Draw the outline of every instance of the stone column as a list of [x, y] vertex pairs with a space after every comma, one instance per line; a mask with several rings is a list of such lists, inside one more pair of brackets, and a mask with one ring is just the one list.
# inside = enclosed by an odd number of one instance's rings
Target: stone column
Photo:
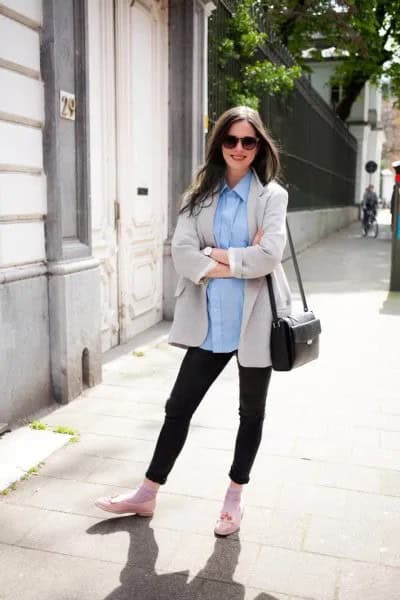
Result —
[[48, 214], [46, 224], [46, 251], [48, 263], [48, 282], [50, 329], [51, 375], [54, 396], [57, 401], [64, 403], [79, 395], [83, 388], [98, 383], [101, 379], [100, 310], [100, 274], [98, 261], [92, 257], [90, 229], [90, 207], [87, 99], [86, 85], [87, 0], [70, 0], [63, 2], [56, 0], [43, 0], [43, 31], [41, 51], [42, 71], [45, 87], [45, 100], [44, 163], [47, 180]]
[[169, 4], [169, 78], [170, 100], [169, 123], [169, 190], [168, 237], [164, 244], [164, 319], [172, 320], [174, 307], [174, 292], [177, 278], [173, 266], [171, 256], [171, 240], [176, 224], [182, 193], [190, 183], [196, 170], [204, 160], [205, 136], [206, 132], [205, 128], [207, 105], [207, 20], [215, 5], [211, 2], [199, 0], [188, 0], [184, 2], [177, 0], [171, 0]]

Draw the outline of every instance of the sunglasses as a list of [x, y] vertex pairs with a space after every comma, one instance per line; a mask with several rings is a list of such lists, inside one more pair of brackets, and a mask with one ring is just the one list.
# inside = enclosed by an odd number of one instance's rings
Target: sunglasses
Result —
[[227, 135], [222, 139], [222, 144], [225, 148], [230, 149], [234, 149], [237, 145], [240, 140], [243, 150], [253, 150], [257, 145], [259, 138], [253, 137], [251, 136], [239, 137], [232, 135]]

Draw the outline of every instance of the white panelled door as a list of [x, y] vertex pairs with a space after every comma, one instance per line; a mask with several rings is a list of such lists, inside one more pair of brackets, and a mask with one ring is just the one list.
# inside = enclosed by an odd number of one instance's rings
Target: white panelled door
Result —
[[89, 103], [90, 129], [92, 240], [93, 254], [99, 259], [101, 267], [101, 324], [102, 350], [105, 351], [119, 343], [118, 280], [118, 242], [114, 207], [116, 199], [116, 155], [115, 132], [115, 91], [114, 87], [115, 73], [114, 48], [113, 5], [109, 0], [99, 0], [88, 3], [89, 25]]
[[116, 99], [117, 199], [119, 204], [118, 233], [119, 307], [120, 343], [124, 343], [136, 334], [162, 319], [162, 276], [163, 242], [167, 209], [167, 171], [168, 159], [167, 126], [168, 92], [167, 88], [168, 68], [167, 19], [166, 12], [156, 0], [115, 0], [116, 50]]

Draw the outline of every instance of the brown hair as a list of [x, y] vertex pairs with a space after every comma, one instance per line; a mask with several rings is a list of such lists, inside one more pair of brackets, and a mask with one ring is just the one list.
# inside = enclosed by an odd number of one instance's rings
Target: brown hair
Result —
[[225, 173], [226, 167], [221, 148], [223, 140], [233, 123], [245, 120], [253, 126], [259, 139], [257, 152], [252, 164], [252, 167], [256, 172], [262, 184], [264, 185], [279, 175], [280, 167], [279, 152], [276, 144], [265, 128], [258, 112], [246, 106], [239, 106], [226, 111], [220, 116], [215, 125], [208, 143], [205, 163], [199, 170], [192, 183], [184, 195], [185, 200], [181, 212], [188, 210], [193, 215], [196, 209], [201, 210], [205, 200], [221, 183]]

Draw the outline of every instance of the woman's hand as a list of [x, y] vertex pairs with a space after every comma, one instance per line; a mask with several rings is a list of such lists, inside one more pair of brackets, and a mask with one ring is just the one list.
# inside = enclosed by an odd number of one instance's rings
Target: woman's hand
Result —
[[257, 231], [252, 243], [252, 246], [258, 245], [260, 242], [262, 238], [264, 233], [262, 229], [260, 227]]
[[217, 263], [215, 267], [214, 267], [209, 271], [207, 272], [206, 277], [207, 278], [231, 278], [232, 274], [228, 265], [221, 263]]
[[221, 264], [228, 265], [229, 265], [229, 261], [228, 254], [227, 250], [218, 248], [213, 248], [210, 257], [217, 262]]
[[[213, 248], [210, 257], [214, 260], [220, 264], [229, 266], [229, 262], [228, 251], [224, 249], [217, 248]], [[252, 246], [258, 245], [262, 238], [264, 232], [260, 227], [256, 233], [254, 238], [252, 242]]]

